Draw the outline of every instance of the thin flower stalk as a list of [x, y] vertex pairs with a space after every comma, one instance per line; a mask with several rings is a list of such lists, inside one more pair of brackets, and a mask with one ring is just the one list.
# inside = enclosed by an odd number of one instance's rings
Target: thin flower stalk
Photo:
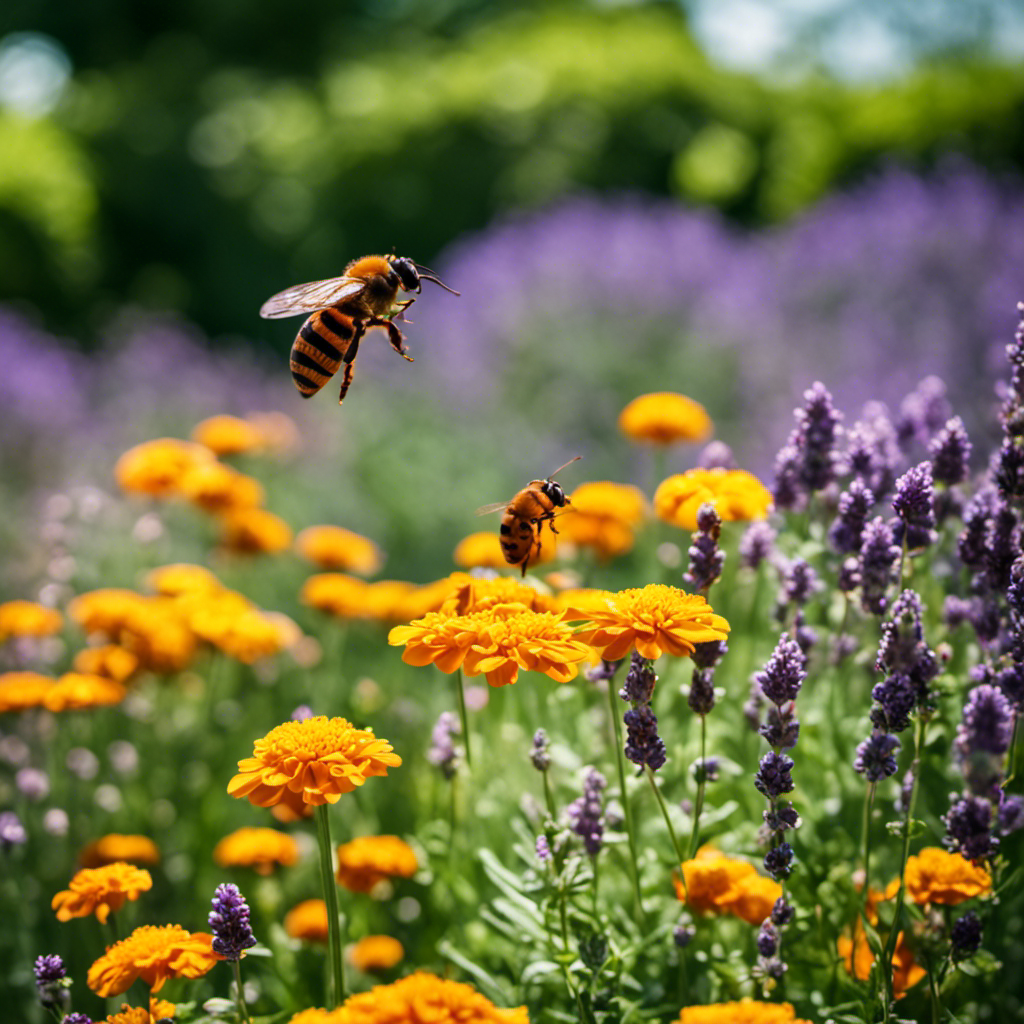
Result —
[[343, 957], [344, 939], [341, 926], [340, 913], [332, 857], [332, 846], [327, 805], [318, 805], [315, 810], [321, 877], [328, 917], [328, 958], [331, 972], [332, 988], [328, 1000], [331, 1009], [341, 1004], [347, 996]]
[[460, 720], [464, 743], [466, 765], [469, 770], [472, 766], [471, 753], [471, 746], [468, 719], [465, 698], [463, 674], [460, 666], [456, 673], [456, 689], [458, 700]]
[[706, 736], [707, 728], [706, 715], [700, 715], [700, 770], [694, 812], [693, 822], [688, 853], [686, 859], [693, 859], [696, 854], [699, 844], [700, 819], [704, 803], [707, 777], [706, 760]]

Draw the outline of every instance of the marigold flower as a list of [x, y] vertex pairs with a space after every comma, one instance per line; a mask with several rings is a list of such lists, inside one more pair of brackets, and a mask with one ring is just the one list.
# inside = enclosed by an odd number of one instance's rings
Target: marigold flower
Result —
[[811, 1024], [807, 1020], [796, 1017], [793, 1005], [786, 1003], [766, 1003], [747, 999], [740, 1001], [687, 1007], [682, 1010], [677, 1024]]
[[54, 679], [38, 673], [25, 671], [0, 673], [0, 713], [21, 711], [42, 705], [46, 695], [55, 684]]
[[81, 865], [86, 868], [96, 868], [121, 861], [154, 865], [160, 862], [160, 854], [158, 848], [151, 839], [143, 835], [114, 833], [102, 837], [90, 843], [81, 850], [78, 858]]
[[196, 593], [207, 593], [222, 589], [223, 585], [217, 577], [207, 567], [186, 563], [175, 563], [155, 568], [148, 573], [145, 578], [146, 585], [165, 597], [176, 597]]
[[672, 392], [656, 392], [642, 395], [629, 402], [620, 413], [618, 423], [620, 431], [632, 440], [652, 442], [658, 444], [670, 444], [682, 441], [701, 442], [709, 439], [712, 429], [711, 420], [703, 406], [684, 395]]
[[232, 509], [224, 516], [221, 544], [229, 550], [246, 554], [274, 554], [287, 549], [292, 544], [292, 530], [281, 518], [266, 510], [257, 508]]
[[366, 603], [366, 592], [368, 585], [365, 581], [340, 573], [327, 573], [312, 576], [307, 579], [300, 592], [300, 600], [305, 604], [342, 619], [356, 618], [363, 616]]
[[[837, 952], [844, 961], [847, 972], [858, 980], [867, 980], [875, 959], [870, 947], [862, 924], [858, 921], [855, 927], [855, 939], [843, 934], [837, 941]], [[906, 991], [925, 977], [927, 972], [915, 962], [912, 952], [902, 931], [898, 934], [893, 956], [893, 991], [896, 998], [902, 998]]]
[[101, 676], [122, 684], [126, 683], [140, 668], [139, 658], [130, 651], [116, 644], [108, 644], [95, 647], [85, 648], [76, 654], [73, 661], [73, 667], [76, 672], [91, 675]]
[[364, 600], [361, 616], [379, 621], [403, 621], [403, 612], [406, 604], [416, 593], [418, 588], [415, 584], [404, 581], [385, 580], [367, 584], [363, 596]]
[[697, 914], [726, 914], [739, 917], [753, 925], [759, 925], [769, 916], [776, 900], [782, 896], [782, 887], [772, 880], [759, 875], [752, 864], [729, 857], [711, 848], [701, 848], [694, 859], [684, 862], [681, 866], [686, 885], [677, 877], [673, 879], [677, 898], [686, 903]]
[[405, 623], [424, 617], [428, 612], [440, 610], [443, 604], [453, 592], [473, 578], [468, 573], [456, 571], [441, 579], [417, 587], [403, 598], [396, 607], [395, 614], [398, 621]]
[[399, 837], [391, 835], [361, 837], [338, 847], [338, 864], [336, 876], [339, 883], [351, 892], [368, 893], [380, 882], [389, 877], [409, 878], [417, 872], [419, 866], [414, 850]]
[[570, 506], [565, 515], [559, 519], [560, 534], [566, 540], [578, 546], [590, 547], [602, 558], [611, 558], [627, 553], [634, 545], [635, 529], [644, 520], [647, 504], [643, 494], [637, 487], [604, 481], [584, 483], [572, 493]]
[[301, 436], [294, 420], [283, 412], [278, 411], [250, 412], [245, 419], [259, 432], [264, 448], [274, 452], [285, 452], [297, 448], [301, 442]]
[[697, 513], [704, 503], [712, 504], [723, 521], [744, 521], [765, 519], [772, 506], [773, 500], [770, 491], [752, 474], [743, 470], [708, 469], [696, 468], [684, 473], [670, 476], [659, 485], [654, 496], [655, 512], [659, 519], [689, 531], [697, 530]]
[[305, 803], [314, 805], [335, 804], [342, 794], [364, 784], [368, 778], [387, 775], [387, 768], [400, 766], [402, 761], [387, 740], [377, 738], [371, 730], [359, 730], [343, 718], [318, 716], [300, 722], [290, 721], [276, 727], [265, 737], [255, 742], [253, 757], [238, 761], [239, 772], [228, 784], [229, 796], [246, 797], [257, 806], [270, 807], [282, 800], [286, 792], [301, 796]]
[[411, 665], [435, 664], [442, 672], [450, 673], [461, 667], [469, 677], [484, 674], [491, 687], [515, 683], [520, 669], [540, 672], [559, 682], [566, 682], [576, 677], [579, 663], [593, 656], [590, 648], [575, 637], [572, 629], [559, 613], [519, 610], [519, 605], [501, 605], [488, 610], [459, 616], [431, 613], [405, 626], [394, 627], [387, 640], [392, 646], [406, 645], [401, 659]]
[[211, 451], [203, 446], [170, 438], [161, 438], [139, 444], [121, 455], [114, 467], [115, 480], [125, 492], [145, 494], [160, 498], [166, 498], [177, 494], [182, 478], [189, 469], [214, 462], [215, 458]]
[[179, 608], [186, 622], [198, 637], [232, 657], [247, 664], [278, 653], [285, 645], [287, 639], [295, 639], [293, 630], [285, 630], [282, 623], [274, 619], [257, 607], [240, 593], [224, 588], [205, 592], [189, 594], [179, 598]]
[[48, 636], [59, 632], [63, 623], [63, 617], [58, 611], [35, 602], [24, 600], [13, 600], [0, 604], [0, 644], [12, 637], [35, 636]]
[[367, 973], [390, 970], [404, 959], [405, 951], [401, 943], [395, 938], [385, 935], [368, 935], [347, 949], [347, 958], [351, 964], [359, 970]]
[[290, 937], [301, 940], [327, 944], [329, 931], [328, 916], [325, 900], [320, 899], [311, 899], [300, 902], [285, 915], [283, 925], [285, 931]]
[[337, 526], [327, 525], [310, 526], [300, 532], [295, 541], [295, 549], [298, 554], [323, 569], [357, 573], [367, 577], [379, 572], [383, 561], [381, 551], [373, 541], [354, 532]]
[[184, 498], [196, 506], [210, 513], [221, 514], [236, 510], [255, 509], [262, 505], [265, 499], [264, 487], [255, 479], [223, 463], [211, 462], [192, 467], [184, 473], [179, 483], [179, 491]]
[[276, 865], [293, 866], [299, 860], [299, 845], [291, 836], [271, 828], [253, 827], [243, 827], [222, 838], [213, 849], [213, 860], [221, 867], [243, 867], [252, 869], [261, 875], [270, 875]]
[[191, 434], [192, 440], [209, 449], [218, 456], [230, 456], [259, 451], [266, 446], [266, 439], [262, 431], [256, 424], [232, 415], [220, 414], [203, 420], [194, 427]]
[[503, 553], [497, 532], [492, 531], [482, 531], [469, 534], [458, 543], [453, 553], [453, 559], [456, 565], [467, 569], [478, 568], [503, 569], [509, 567]]
[[424, 972], [417, 972], [391, 984], [377, 986], [368, 991], [349, 997], [344, 1004], [329, 1014], [321, 1010], [305, 1011], [292, 1017], [290, 1024], [530, 1024], [526, 1006], [512, 1009], [500, 1009], [468, 984], [442, 979]]
[[577, 637], [598, 650], [605, 660], [616, 661], [625, 657], [634, 647], [642, 657], [653, 660], [665, 652], [678, 657], [690, 656], [696, 643], [726, 640], [730, 626], [722, 616], [716, 615], [704, 597], [688, 594], [676, 588], [659, 584], [652, 584], [640, 589], [629, 589], [607, 596], [605, 608], [599, 608], [597, 600], [587, 600], [587, 607], [574, 609], [565, 614], [568, 619], [588, 619], [592, 626], [583, 630]]
[[120, 1013], [108, 1015], [105, 1020], [107, 1024], [155, 1024], [159, 1021], [175, 1016], [176, 1010], [176, 1005], [168, 1001], [151, 997], [148, 1009], [140, 1007], [132, 1007], [127, 1004], [122, 1004]]
[[991, 890], [991, 876], [982, 866], [973, 864], [958, 853], [950, 853], [938, 848], [924, 848], [918, 855], [908, 857], [905, 874], [906, 891], [911, 900], [919, 904], [932, 903], [946, 905], [955, 905], [972, 898], [987, 893]]
[[531, 585], [506, 577], [487, 579], [470, 577], [463, 583], [455, 585], [439, 609], [443, 614], [460, 615], [484, 611], [506, 605], [517, 605], [530, 610], [541, 612], [554, 610], [555, 600]]
[[102, 676], [71, 672], [61, 676], [44, 694], [42, 704], [51, 712], [81, 710], [120, 703], [128, 693], [122, 683]]
[[208, 972], [221, 958], [212, 951], [212, 934], [191, 933], [179, 925], [143, 926], [136, 929], [126, 938], [108, 947], [103, 955], [92, 964], [87, 975], [87, 985], [102, 998], [122, 994], [138, 979], [142, 979], [154, 993], [158, 992], [168, 979], [178, 977], [197, 978]]
[[106, 922], [110, 913], [119, 910], [125, 902], [137, 900], [141, 893], [152, 889], [152, 879], [149, 871], [122, 861], [99, 867], [82, 869], [75, 874], [69, 884], [69, 889], [56, 894], [51, 901], [51, 906], [59, 921], [65, 922], [77, 917], [84, 917], [94, 913], [101, 925]]

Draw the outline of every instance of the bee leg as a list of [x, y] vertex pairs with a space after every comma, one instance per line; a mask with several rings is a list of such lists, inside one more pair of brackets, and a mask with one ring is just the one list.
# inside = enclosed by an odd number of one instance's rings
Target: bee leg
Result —
[[390, 319], [386, 324], [391, 347], [407, 361], [414, 361], [412, 357], [406, 354], [407, 350], [403, 343], [404, 337], [399, 329]]
[[343, 356], [344, 370], [339, 396], [339, 405], [343, 403], [354, 376], [354, 365], [359, 345], [363, 332], [362, 325], [358, 324], [354, 338], [350, 343]]
[[407, 310], [416, 300], [412, 298], [396, 303], [398, 311], [391, 320], [402, 319], [404, 322], [411, 323], [405, 315]]

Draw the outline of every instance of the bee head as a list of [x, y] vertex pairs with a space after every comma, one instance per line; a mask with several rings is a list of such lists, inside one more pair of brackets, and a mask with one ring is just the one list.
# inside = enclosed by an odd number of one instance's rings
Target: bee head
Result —
[[546, 496], [552, 501], [553, 505], [560, 507], [564, 506], [568, 500], [563, 489], [560, 484], [552, 480], [547, 480], [542, 484], [541, 489]]
[[419, 273], [415, 264], [410, 258], [390, 256], [388, 262], [397, 275], [403, 290], [419, 292], [422, 286]]

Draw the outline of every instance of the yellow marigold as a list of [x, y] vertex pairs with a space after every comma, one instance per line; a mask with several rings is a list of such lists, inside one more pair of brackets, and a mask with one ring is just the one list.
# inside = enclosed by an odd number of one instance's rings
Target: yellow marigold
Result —
[[[854, 930], [854, 939], [845, 934], [837, 940], [837, 952], [844, 962], [847, 972], [858, 980], [867, 980], [875, 959], [862, 925], [858, 920]], [[897, 936], [896, 944], [893, 955], [893, 990], [896, 998], [901, 998], [907, 990], [924, 978], [927, 972], [915, 962], [911, 949], [905, 940], [904, 933], [900, 932]]]
[[300, 532], [295, 541], [295, 549], [297, 553], [322, 569], [352, 572], [366, 576], [374, 575], [381, 569], [382, 557], [380, 550], [374, 542], [352, 531], [334, 525], [319, 525], [309, 527]]
[[[526, 1007], [500, 1009], [468, 984], [443, 979], [423, 972], [417, 972], [389, 985], [376, 986], [369, 991], [351, 996], [334, 1013], [330, 1024], [530, 1024]], [[292, 1024], [299, 1024], [296, 1018], [292, 1018]]]
[[128, 695], [123, 683], [102, 676], [71, 672], [63, 675], [45, 692], [42, 704], [51, 712], [81, 710], [120, 703]]
[[206, 593], [219, 590], [223, 586], [218, 578], [207, 567], [186, 563], [174, 563], [155, 568], [148, 573], [145, 578], [146, 585], [163, 596], [174, 597], [196, 593]]
[[773, 499], [770, 491], [752, 474], [743, 470], [710, 469], [696, 468], [683, 473], [669, 477], [658, 486], [654, 496], [655, 512], [659, 519], [689, 531], [697, 530], [697, 512], [704, 503], [714, 504], [722, 521], [744, 521], [765, 519], [772, 506]]
[[133, 1007], [123, 1003], [119, 1013], [109, 1015], [105, 1018], [106, 1024], [155, 1024], [160, 1021], [174, 1016], [176, 1012], [176, 1004], [167, 1001], [151, 997], [149, 1008]]
[[68, 607], [69, 616], [87, 633], [102, 633], [114, 638], [128, 621], [140, 604], [144, 604], [146, 598], [130, 590], [118, 588], [102, 588], [97, 590], [86, 592], [73, 599]]
[[591, 548], [602, 560], [617, 557], [627, 553], [634, 547], [635, 535], [633, 528], [619, 519], [574, 512], [566, 516], [560, 526], [560, 538], [579, 547]]
[[664, 652], [679, 657], [689, 656], [697, 643], [726, 639], [730, 626], [722, 616], [715, 614], [705, 598], [667, 585], [650, 584], [640, 589], [630, 589], [608, 595], [603, 609], [596, 600], [586, 599], [586, 606], [565, 613], [569, 619], [587, 618], [592, 625], [578, 634], [580, 640], [590, 644], [608, 660], [624, 659], [634, 647], [642, 657], [654, 660]]
[[258, 480], [222, 463], [212, 462], [194, 466], [184, 473], [179, 483], [179, 491], [184, 498], [199, 508], [214, 514], [221, 514], [237, 510], [247, 510], [259, 507], [265, 499], [265, 490]]
[[73, 661], [73, 667], [76, 672], [104, 677], [123, 684], [129, 680], [138, 670], [140, 666], [139, 658], [130, 651], [116, 644], [106, 644], [101, 646], [86, 648], [76, 654]]
[[290, 866], [296, 864], [299, 858], [299, 845], [291, 836], [271, 828], [253, 827], [243, 827], [226, 836], [217, 843], [213, 852], [213, 860], [221, 867], [241, 867], [250, 868], [260, 875], [269, 875], [277, 865]]
[[143, 926], [135, 929], [127, 938], [107, 947], [105, 954], [93, 963], [87, 975], [87, 985], [100, 996], [105, 998], [123, 993], [140, 977], [154, 993], [158, 992], [168, 979], [180, 977], [196, 978], [205, 974], [221, 959], [212, 949], [212, 934], [191, 933], [179, 925]]
[[254, 755], [238, 762], [239, 772], [228, 784], [228, 794], [237, 798], [247, 797], [255, 806], [270, 807], [281, 801], [286, 793], [301, 795], [304, 803], [318, 805], [337, 802], [341, 795], [363, 785], [368, 778], [387, 775], [387, 768], [400, 766], [402, 761], [387, 740], [377, 738], [371, 730], [360, 730], [343, 718], [318, 716], [300, 722], [290, 721], [276, 727], [265, 737], [254, 742]]
[[196, 636], [232, 657], [247, 664], [278, 653], [283, 647], [288, 634], [281, 623], [273, 619], [238, 592], [223, 588], [215, 590], [184, 595], [177, 600], [183, 617]]
[[207, 418], [196, 425], [193, 429], [191, 435], [192, 440], [209, 449], [218, 456], [226, 456], [244, 454], [261, 450], [266, 444], [265, 436], [258, 426], [245, 419], [226, 414], [221, 414]]
[[388, 935], [368, 935], [347, 949], [347, 958], [351, 964], [359, 970], [367, 973], [390, 970], [404, 959], [405, 951], [400, 941]]
[[924, 848], [918, 855], [908, 857], [905, 874], [906, 891], [911, 900], [919, 904], [932, 903], [946, 905], [954, 905], [991, 891], [991, 876], [983, 867], [974, 865], [958, 853], [949, 853], [939, 848]]
[[443, 603], [458, 588], [473, 578], [465, 572], [456, 571], [441, 579], [418, 586], [401, 600], [395, 610], [398, 621], [405, 623], [425, 616], [428, 612], [440, 610]]
[[300, 600], [305, 604], [342, 619], [357, 618], [363, 615], [366, 602], [366, 592], [368, 585], [365, 581], [340, 573], [326, 573], [312, 576], [307, 579], [300, 592]]
[[759, 875], [753, 865], [727, 856], [711, 848], [702, 848], [694, 859], [685, 862], [681, 865], [686, 885], [677, 877], [673, 879], [677, 897], [698, 914], [726, 914], [739, 917], [751, 924], [758, 925], [769, 915], [775, 902], [782, 894], [781, 886], [770, 879]]
[[787, 1003], [766, 1003], [747, 999], [741, 1001], [686, 1007], [682, 1011], [677, 1024], [810, 1024], [808, 1020], [796, 1018], [793, 1006]]
[[164, 498], [177, 494], [182, 477], [195, 466], [211, 463], [216, 459], [210, 450], [200, 445], [169, 438], [162, 438], [140, 444], [128, 450], [118, 460], [114, 469], [114, 475], [120, 487], [126, 492], [144, 494]]
[[468, 677], [484, 674], [488, 683], [494, 687], [516, 683], [520, 669], [540, 672], [559, 682], [566, 682], [576, 677], [579, 663], [591, 657], [592, 649], [575, 637], [573, 629], [559, 613], [518, 610], [518, 605], [502, 605], [485, 611], [458, 616], [432, 612], [408, 625], [396, 627], [389, 632], [388, 643], [394, 646], [405, 645], [402, 660], [411, 665], [435, 664], [442, 672], [451, 673], [461, 667]]
[[368, 893], [382, 880], [394, 876], [406, 878], [411, 877], [418, 869], [418, 861], [412, 848], [399, 837], [391, 835], [361, 837], [338, 847], [338, 864], [336, 875], [338, 882], [345, 888], [353, 892]]
[[363, 602], [362, 617], [384, 622], [393, 622], [402, 621], [403, 612], [407, 601], [413, 597], [419, 588], [411, 582], [391, 580], [384, 580], [368, 584], [363, 594]]
[[31, 636], [48, 636], [59, 632], [63, 623], [63, 617], [58, 611], [35, 602], [24, 600], [13, 600], [0, 604], [0, 644], [12, 637]]
[[340, 1019], [341, 1008], [329, 1011], [321, 1008], [311, 1008], [299, 1012], [293, 1015], [287, 1024], [336, 1024]]
[[86, 868], [95, 868], [121, 861], [145, 864], [158, 864], [160, 859], [159, 849], [152, 839], [142, 835], [113, 833], [87, 844], [79, 853], [79, 863]]
[[34, 672], [19, 671], [0, 674], [0, 713], [21, 711], [42, 705], [46, 695], [55, 684], [55, 679]]
[[144, 892], [152, 889], [152, 879], [148, 871], [125, 862], [121, 861], [95, 868], [86, 868], [77, 872], [70, 881], [68, 889], [58, 893], [52, 899], [51, 906], [60, 921], [65, 922], [77, 917], [84, 917], [94, 913], [101, 924], [105, 923], [110, 913], [115, 912], [128, 900], [134, 901]]
[[234, 509], [224, 516], [221, 540], [222, 545], [229, 550], [246, 554], [273, 554], [288, 549], [292, 542], [292, 530], [281, 518], [266, 510], [257, 508]]
[[464, 582], [454, 587], [439, 609], [443, 614], [460, 615], [485, 611], [501, 606], [516, 605], [538, 612], [553, 611], [556, 603], [553, 598], [530, 585], [508, 577], [485, 579], [470, 577]]
[[310, 899], [301, 902], [291, 909], [285, 916], [283, 924], [285, 932], [291, 937], [300, 940], [327, 944], [329, 929], [327, 908], [324, 899]]
[[670, 444], [681, 441], [701, 442], [711, 436], [712, 422], [703, 406], [684, 395], [672, 392], [656, 392], [642, 395], [631, 401], [620, 413], [618, 423], [620, 431], [632, 440], [645, 441], [661, 444]]
[[579, 546], [592, 548], [602, 558], [616, 557], [630, 551], [634, 544], [636, 527], [642, 524], [647, 510], [646, 499], [638, 487], [605, 481], [595, 481], [582, 484], [570, 496], [571, 504], [569, 513], [559, 520], [559, 528], [565, 539]]
[[453, 553], [453, 561], [462, 568], [479, 568], [506, 569], [508, 565], [501, 548], [498, 533], [491, 531], [482, 531], [469, 534], [458, 543]]

